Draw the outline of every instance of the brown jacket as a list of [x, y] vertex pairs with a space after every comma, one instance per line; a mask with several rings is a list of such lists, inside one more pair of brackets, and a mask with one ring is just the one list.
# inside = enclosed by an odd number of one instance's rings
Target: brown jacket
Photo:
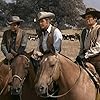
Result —
[[[13, 34], [11, 30], [8, 30], [4, 32], [3, 37], [1, 44], [1, 49], [5, 56], [8, 54], [6, 53], [11, 53], [11, 51], [12, 47], [11, 49], [12, 44], [11, 44], [13, 40], [11, 35]], [[15, 50], [13, 50], [17, 53], [19, 53], [20, 51], [20, 47], [21, 49], [23, 46], [24, 49], [21, 51], [22, 53], [25, 48], [26, 47], [28, 38], [27, 34], [21, 29], [20, 28], [16, 36], [16, 40], [14, 41], [16, 41], [14, 45], [15, 45]]]

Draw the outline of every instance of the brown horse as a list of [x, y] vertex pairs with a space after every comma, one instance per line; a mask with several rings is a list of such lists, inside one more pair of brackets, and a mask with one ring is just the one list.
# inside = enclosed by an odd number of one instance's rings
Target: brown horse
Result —
[[[8, 65], [1, 64], [0, 69], [0, 77], [1, 75], [0, 80], [0, 100], [21, 100], [19, 99], [24, 100], [28, 100], [30, 97], [30, 100], [32, 99], [33, 100], [33, 97], [36, 100], [42, 100], [41, 98], [37, 96], [35, 92], [34, 85], [35, 74], [33, 66], [32, 66], [30, 61], [29, 58], [23, 55], [21, 55], [17, 56], [12, 62], [11, 65], [12, 66]], [[10, 68], [12, 69], [12, 74], [9, 73], [11, 73]], [[7, 92], [8, 88], [10, 85], [10, 89], [9, 87], [9, 93], [8, 90]], [[9, 85], [9, 86], [8, 87], [8, 83]], [[10, 82], [10, 84], [9, 83]]]
[[29, 98], [27, 97], [35, 98], [36, 100], [40, 100], [41, 98], [36, 95], [34, 89], [34, 80], [35, 78], [34, 67], [32, 66], [29, 58], [23, 55], [19, 55], [19, 56], [15, 58], [11, 65], [12, 69], [12, 81], [11, 90], [11, 94], [14, 95], [14, 99], [15, 97], [15, 95], [19, 95], [19, 99], [18, 100], [22, 99], [23, 100], [28, 100]]
[[[57, 98], [57, 100], [96, 100], [96, 93], [97, 91], [95, 86], [89, 75], [87, 73], [82, 67], [76, 64], [68, 58], [62, 55], [58, 54], [54, 54], [50, 53], [50, 54], [45, 55], [42, 60], [41, 63], [39, 74], [38, 80], [35, 86], [36, 88], [37, 93], [41, 96], [47, 95], [49, 97]], [[54, 96], [49, 94], [48, 91], [48, 89], [49, 85], [54, 81], [56, 81], [59, 85], [60, 90], [59, 91], [58, 96]], [[98, 99], [99, 100], [100, 100], [100, 98]]]

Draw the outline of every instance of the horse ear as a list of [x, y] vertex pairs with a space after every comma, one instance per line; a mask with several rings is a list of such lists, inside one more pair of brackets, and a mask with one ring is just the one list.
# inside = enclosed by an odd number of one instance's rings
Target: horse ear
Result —
[[28, 53], [25, 54], [26, 57], [30, 58], [34, 51], [34, 49]]

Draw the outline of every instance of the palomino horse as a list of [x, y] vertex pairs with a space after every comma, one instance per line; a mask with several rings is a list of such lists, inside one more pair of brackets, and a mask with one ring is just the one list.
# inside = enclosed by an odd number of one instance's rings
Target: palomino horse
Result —
[[[50, 97], [57, 98], [57, 100], [96, 100], [96, 93], [97, 91], [95, 86], [89, 75], [87, 73], [82, 67], [76, 64], [68, 58], [60, 54], [55, 54], [51, 53], [46, 55], [45, 55], [42, 60], [41, 62], [39, 74], [38, 80], [35, 86], [36, 88], [37, 93], [41, 96], [45, 96]], [[48, 87], [53, 81], [57, 81], [58, 84], [60, 89], [58, 95], [59, 96], [54, 96], [48, 93]], [[99, 100], [100, 100], [100, 98], [98, 99]]]
[[[20, 55], [18, 56], [12, 61], [11, 66], [7, 65], [1, 64], [0, 69], [0, 100], [20, 100], [20, 99], [24, 100], [28, 100], [30, 97], [30, 100], [33, 98], [36, 100], [42, 100], [41, 98], [37, 96], [35, 92], [34, 85], [35, 74], [33, 66], [32, 67], [29, 59], [28, 57], [27, 59], [27, 57], [23, 55]], [[6, 91], [8, 90], [8, 86], [9, 80], [10, 82], [9, 87], [10, 85], [9, 91], [11, 92]], [[10, 66], [12, 70], [12, 74], [9, 73], [11, 73], [10, 70]]]

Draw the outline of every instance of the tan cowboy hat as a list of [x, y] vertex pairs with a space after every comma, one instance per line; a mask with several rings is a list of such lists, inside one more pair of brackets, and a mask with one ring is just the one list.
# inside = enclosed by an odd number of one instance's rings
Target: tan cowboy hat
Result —
[[38, 16], [38, 20], [45, 18], [54, 18], [55, 16], [55, 14], [50, 12], [46, 12], [42, 11], [43, 12], [39, 12], [37, 16]]
[[98, 19], [100, 19], [100, 11], [95, 10], [97, 9], [91, 8], [87, 8], [85, 14], [81, 15], [79, 15], [83, 18], [85, 18], [85, 16], [90, 14], [94, 16]]
[[11, 16], [10, 20], [9, 20], [8, 24], [12, 24], [18, 22], [23, 22], [25, 21], [19, 18], [21, 17], [15, 16]]

